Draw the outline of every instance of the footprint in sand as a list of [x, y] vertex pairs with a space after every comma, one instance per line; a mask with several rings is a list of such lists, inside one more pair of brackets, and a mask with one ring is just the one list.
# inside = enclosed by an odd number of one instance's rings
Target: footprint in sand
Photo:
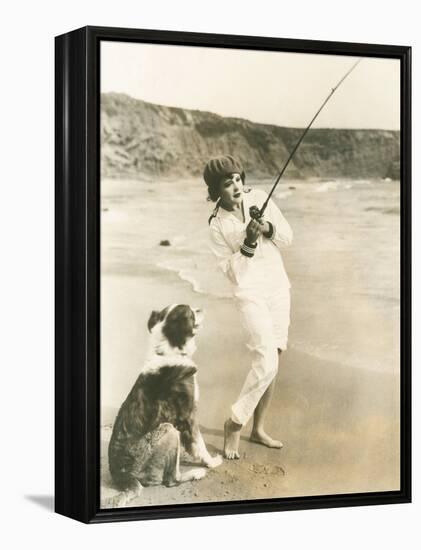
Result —
[[266, 465], [253, 463], [249, 468], [249, 472], [250, 471], [257, 474], [280, 475], [285, 476], [285, 471], [281, 466], [273, 465]]

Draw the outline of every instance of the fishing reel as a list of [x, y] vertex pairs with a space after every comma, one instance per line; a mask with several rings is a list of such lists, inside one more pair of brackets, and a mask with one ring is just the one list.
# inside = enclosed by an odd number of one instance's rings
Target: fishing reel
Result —
[[249, 212], [250, 218], [255, 220], [259, 220], [262, 216], [260, 209], [256, 206], [254, 205], [249, 208]]

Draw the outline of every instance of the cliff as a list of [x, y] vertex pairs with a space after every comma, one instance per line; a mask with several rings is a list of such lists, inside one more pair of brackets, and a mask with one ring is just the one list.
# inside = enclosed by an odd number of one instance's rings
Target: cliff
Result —
[[[232, 154], [240, 159], [249, 175], [257, 177], [275, 177], [302, 133], [301, 129], [254, 123], [243, 119], [223, 117], [207, 112], [162, 106], [135, 99], [123, 94], [109, 93], [101, 95], [101, 171], [104, 176], [112, 177], [148, 175], [170, 177], [201, 176], [204, 165], [210, 157], [220, 154]], [[322, 177], [327, 178], [351, 177], [358, 178], [399, 178], [400, 135], [398, 131], [380, 130], [311, 129], [308, 133], [290, 164], [285, 175], [292, 178]]]

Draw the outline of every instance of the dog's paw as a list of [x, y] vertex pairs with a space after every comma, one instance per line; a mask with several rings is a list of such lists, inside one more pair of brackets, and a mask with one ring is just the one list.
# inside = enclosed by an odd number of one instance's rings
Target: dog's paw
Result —
[[207, 472], [205, 468], [196, 468], [192, 470], [191, 471], [191, 479], [194, 480], [198, 480], [203, 479], [206, 475]]
[[210, 458], [210, 460], [208, 460], [206, 465], [207, 465], [208, 468], [215, 468], [219, 466], [223, 463], [223, 459], [221, 455], [218, 454], [213, 457]]

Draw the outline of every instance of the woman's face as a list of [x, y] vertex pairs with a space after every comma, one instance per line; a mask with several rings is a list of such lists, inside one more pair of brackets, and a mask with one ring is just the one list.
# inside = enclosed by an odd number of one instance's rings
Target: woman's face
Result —
[[241, 204], [243, 196], [243, 183], [241, 177], [239, 173], [234, 173], [225, 177], [221, 180], [220, 187], [220, 195], [222, 206], [228, 209], [232, 209]]

